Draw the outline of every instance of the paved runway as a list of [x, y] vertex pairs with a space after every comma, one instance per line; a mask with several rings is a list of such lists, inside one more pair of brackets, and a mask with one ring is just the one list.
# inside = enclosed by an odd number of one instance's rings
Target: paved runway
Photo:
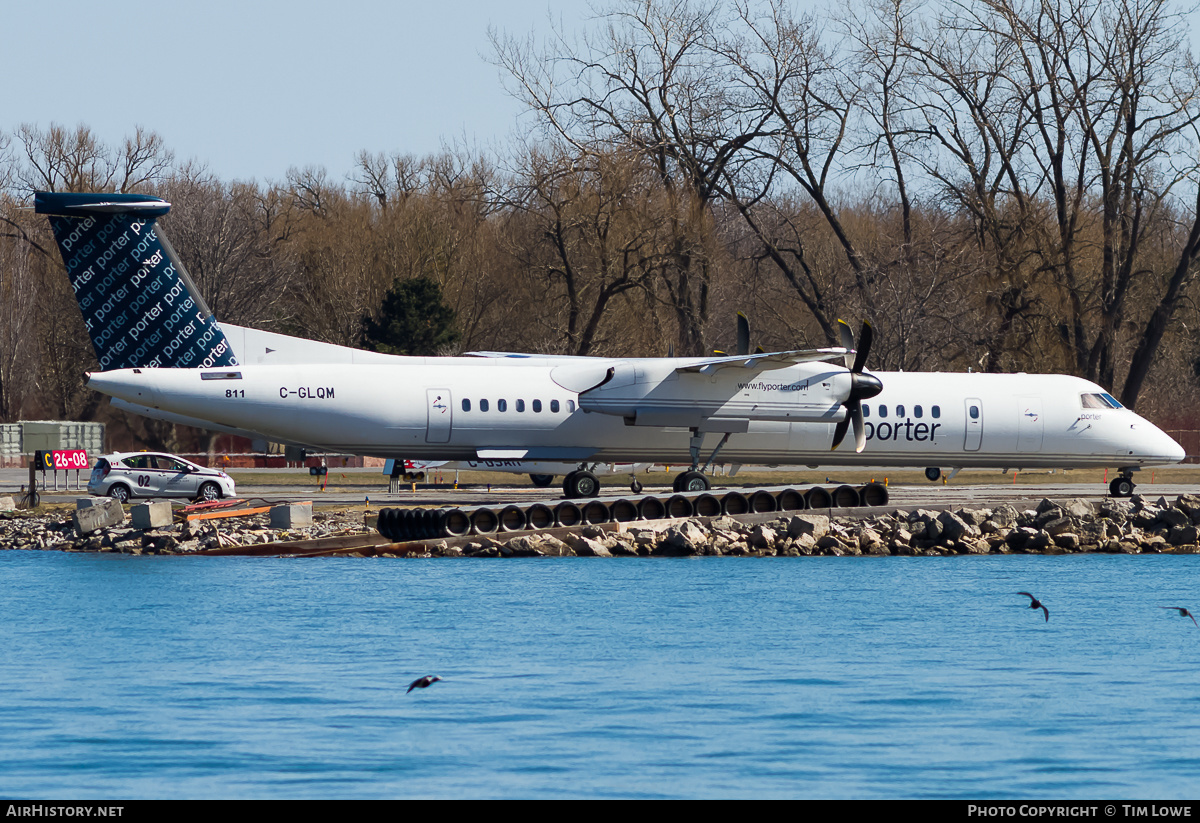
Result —
[[[439, 486], [418, 485], [415, 494], [408, 485], [398, 494], [387, 494], [387, 481], [377, 469], [357, 470], [332, 470], [330, 484], [323, 493], [316, 484], [262, 485], [244, 479], [256, 470], [239, 470], [239, 497], [264, 499], [271, 502], [310, 500], [316, 505], [363, 506], [369, 497], [372, 510], [387, 506], [461, 506], [496, 505], [511, 502], [525, 503], [563, 499], [560, 486], [541, 489], [502, 482], [489, 485], [476, 483], [455, 488], [450, 484]], [[998, 483], [964, 485], [932, 483], [890, 485], [888, 507], [901, 509], [961, 507], [966, 506], [989, 507], [1004, 503], [1036, 502], [1044, 497], [1101, 499], [1108, 493], [1104, 483], [1069, 483], [1049, 476], [1044, 484]], [[1171, 500], [1183, 493], [1200, 494], [1200, 483], [1144, 483], [1138, 484], [1137, 493], [1155, 500], [1161, 495]], [[43, 490], [43, 502], [69, 503], [87, 492], [67, 488], [68, 478], [60, 472], [57, 492], [50, 474], [45, 478], [50, 487]], [[17, 495], [21, 486], [28, 482], [28, 471], [23, 469], [0, 469], [0, 495]], [[603, 479], [604, 497], [633, 497], [620, 476]], [[669, 485], [647, 485], [642, 493], [666, 496], [672, 493]], [[744, 488], [719, 476], [714, 483], [714, 490]], [[828, 483], [819, 483], [829, 489], [840, 483], [833, 473]], [[260, 470], [262, 474], [280, 475], [280, 470]], [[81, 472], [79, 483], [86, 486], [87, 474]], [[69, 484], [74, 487], [73, 472]], [[299, 477], [304, 470], [294, 470]]]

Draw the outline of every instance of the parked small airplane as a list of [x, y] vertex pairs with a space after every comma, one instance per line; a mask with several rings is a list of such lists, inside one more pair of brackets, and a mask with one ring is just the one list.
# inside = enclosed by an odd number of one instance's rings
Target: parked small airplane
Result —
[[517, 460], [458, 460], [454, 461], [408, 460], [388, 460], [383, 469], [383, 474], [409, 481], [419, 482], [432, 472], [488, 472], [514, 474], [527, 474], [535, 487], [542, 488], [549, 487], [557, 476], [564, 476], [576, 470], [585, 470], [599, 477], [625, 475], [629, 477], [631, 491], [636, 495], [644, 489], [638, 473], [650, 471], [654, 467], [647, 463], [588, 463]]
[[[337, 452], [404, 459], [688, 464], [675, 480], [676, 490], [698, 491], [709, 486], [702, 470], [719, 458], [739, 464], [1032, 468], [1116, 467], [1111, 493], [1125, 497], [1133, 491], [1132, 472], [1145, 465], [1177, 463], [1185, 453], [1171, 438], [1088, 381], [1069, 376], [866, 372], [872, 332], [865, 323], [857, 345], [844, 323], [842, 347], [749, 354], [739, 336], [739, 355], [685, 358], [592, 358], [489, 354], [463, 357], [402, 357], [368, 352], [215, 323], [154, 221], [170, 209], [165, 200], [141, 195], [37, 193], [35, 208], [49, 218], [103, 370], [88, 376], [90, 386], [147, 415], [226, 431], [251, 432], [281, 442]], [[584, 468], [567, 473], [563, 489], [569, 497], [591, 497], [598, 489], [598, 478]], [[852, 428], [855, 449], [838, 449]]]

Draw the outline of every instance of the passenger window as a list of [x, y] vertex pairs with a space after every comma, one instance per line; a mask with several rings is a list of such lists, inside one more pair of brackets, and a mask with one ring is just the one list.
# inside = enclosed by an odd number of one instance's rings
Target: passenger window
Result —
[[940, 408], [937, 404], [931, 407], [931, 413], [932, 417], [936, 419], [940, 418]]
[[489, 401], [486, 399], [480, 399], [480, 412], [489, 412]]
[[913, 411], [914, 413], [914, 417], [918, 419], [922, 418], [923, 414], [923, 410], [921, 405], [915, 405]]
[[881, 418], [886, 418], [888, 415], [887, 406], [881, 404], [878, 408], [878, 413]]
[[861, 405], [862, 411], [864, 417], [870, 417], [870, 408], [868, 404]]
[[969, 410], [969, 414], [972, 420], [977, 420], [979, 417], [979, 407], [975, 405], [972, 405]]
[[905, 417], [905, 407], [902, 405], [897, 405], [895, 411], [896, 417]]
[[572, 413], [576, 410], [576, 406], [575, 401], [571, 400], [567, 400], [568, 413]]
[[465, 412], [469, 412], [471, 409], [471, 400], [464, 398], [462, 401], [462, 410]]
[[525, 401], [522, 399], [518, 399], [516, 402], [516, 412], [525, 412]]
[[499, 399], [497, 402], [497, 408], [498, 412], [507, 412], [507, 403], [505, 399]]
[[532, 408], [533, 412], [538, 413], [542, 412], [542, 403], [539, 398], [532, 401]]
[[552, 413], [558, 413], [560, 410], [560, 405], [559, 400], [555, 399], [550, 402], [550, 409]]

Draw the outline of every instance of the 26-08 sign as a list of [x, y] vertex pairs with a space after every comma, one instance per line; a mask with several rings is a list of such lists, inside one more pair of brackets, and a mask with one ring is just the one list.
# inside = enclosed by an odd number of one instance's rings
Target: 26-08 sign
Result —
[[86, 449], [72, 449], [68, 450], [57, 450], [42, 452], [42, 464], [45, 469], [59, 470], [70, 469], [87, 469], [89, 465]]

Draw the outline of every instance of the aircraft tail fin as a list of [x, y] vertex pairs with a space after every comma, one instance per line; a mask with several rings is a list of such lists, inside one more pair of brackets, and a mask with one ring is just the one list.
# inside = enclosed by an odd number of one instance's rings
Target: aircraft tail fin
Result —
[[196, 290], [169, 242], [159, 232], [154, 222], [169, 211], [170, 204], [159, 198], [137, 194], [36, 192], [35, 211], [48, 216], [102, 370], [141, 367], [207, 368], [238, 365], [231, 345]]

